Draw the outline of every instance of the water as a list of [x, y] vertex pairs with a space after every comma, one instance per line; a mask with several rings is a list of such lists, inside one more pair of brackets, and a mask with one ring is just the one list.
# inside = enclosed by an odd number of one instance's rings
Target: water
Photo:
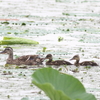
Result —
[[[73, 55], [78, 54], [79, 54], [81, 58], [80, 62], [86, 60], [93, 60], [99, 64], [100, 65], [100, 24], [99, 18], [100, 16], [100, 5], [99, 1], [87, 0], [88, 1], [84, 0], [77, 1], [79, 0], [69, 0], [65, 2], [64, 0], [59, 0], [63, 2], [55, 2], [55, 0], [46, 0], [48, 1], [42, 0], [23, 0], [19, 1], [19, 0], [14, 1], [12, 0], [1, 0], [0, 3], [0, 10], [1, 8], [0, 17], [0, 36], [15, 36], [27, 38], [39, 41], [40, 44], [35, 46], [33, 45], [8, 45], [14, 48], [14, 57], [23, 55], [32, 54], [39, 54], [45, 57], [47, 53], [52, 53], [55, 60], [56, 59], [61, 58], [66, 60], [69, 61], [69, 60]], [[10, 99], [11, 100], [20, 100], [25, 97], [32, 98], [36, 100], [36, 96], [38, 98], [43, 98], [47, 100], [48, 99], [43, 92], [39, 94], [40, 90], [36, 87], [35, 86], [31, 86], [31, 75], [33, 72], [33, 70], [29, 68], [30, 69], [15, 69], [15, 67], [5, 68], [4, 65], [6, 61], [7, 57], [7, 55], [3, 55], [1, 56], [0, 57], [0, 88], [1, 86], [0, 91], [2, 91], [0, 95], [1, 99], [6, 100]], [[98, 100], [100, 99], [100, 86], [99, 82], [100, 78], [100, 72], [99, 74], [100, 68], [100, 66], [96, 67], [93, 67], [89, 69], [85, 69], [87, 68], [81, 66], [79, 69], [79, 72], [75, 73], [72, 71], [76, 69], [76, 67], [74, 66], [66, 66], [68, 70], [67, 72], [63, 67], [63, 72], [68, 73], [76, 77], [82, 82], [85, 87], [87, 92], [94, 94]], [[5, 70], [7, 74], [9, 70], [12, 74], [10, 75], [2, 75]], [[59, 42], [58, 40], [59, 36], [60, 37], [64, 38]], [[1, 45], [1, 49], [0, 50], [2, 51], [6, 45], [5, 46]], [[42, 52], [44, 47], [46, 47], [46, 52]], [[10, 23], [9, 24], [5, 24], [2, 22], [6, 22], [6, 21]], [[74, 60], [70, 62], [74, 63]], [[10, 32], [12, 34], [7, 34]], [[25, 25], [22, 24], [24, 23]]]

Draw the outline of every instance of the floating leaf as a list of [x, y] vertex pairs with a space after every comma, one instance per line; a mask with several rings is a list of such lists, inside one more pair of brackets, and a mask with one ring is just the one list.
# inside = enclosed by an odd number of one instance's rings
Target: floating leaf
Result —
[[43, 69], [38, 69], [37, 71], [33, 73], [32, 78], [33, 78], [32, 83], [36, 85], [38, 87], [44, 91], [51, 100], [96, 100], [96, 97], [95, 99], [94, 95], [88, 93], [87, 94], [85, 89], [84, 87], [80, 81], [74, 77], [70, 75], [61, 73], [58, 71], [54, 69], [50, 68], [41, 68]]
[[29, 100], [29, 98], [27, 97], [25, 97], [20, 100]]
[[0, 41], [0, 45], [5, 45], [18, 44], [39, 44], [39, 42], [28, 39], [24, 38], [16, 37], [3, 37], [3, 40]]

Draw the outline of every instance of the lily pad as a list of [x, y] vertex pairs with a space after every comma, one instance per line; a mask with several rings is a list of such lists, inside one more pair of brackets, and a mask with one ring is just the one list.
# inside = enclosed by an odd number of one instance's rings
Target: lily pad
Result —
[[32, 40], [24, 38], [16, 37], [3, 37], [3, 40], [0, 41], [0, 45], [6, 45], [19, 44], [36, 44], [34, 45], [39, 44], [39, 42]]
[[96, 97], [95, 99], [94, 95], [88, 93], [87, 94], [85, 89], [84, 87], [80, 81], [76, 78], [72, 76], [67, 74], [61, 73], [58, 71], [52, 68], [42, 68], [40, 69], [39, 69], [35, 72], [32, 74], [32, 79], [33, 77], [32, 83], [44, 91], [48, 97], [52, 100], [96, 100]]

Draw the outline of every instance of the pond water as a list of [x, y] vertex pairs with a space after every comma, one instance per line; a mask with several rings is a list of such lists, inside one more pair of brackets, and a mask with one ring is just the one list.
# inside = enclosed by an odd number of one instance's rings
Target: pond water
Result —
[[[23, 55], [32, 54], [39, 54], [43, 56], [44, 57], [49, 53], [53, 54], [54, 59], [56, 59], [61, 58], [69, 61], [69, 59], [73, 57], [73, 55], [79, 54], [81, 58], [81, 61], [88, 60], [93, 60], [99, 64], [100, 65], [100, 1], [98, 0], [43, 0], [0, 0], [0, 10], [1, 8], [0, 17], [0, 37], [5, 36], [14, 36], [23, 37], [38, 41], [40, 45], [8, 45], [14, 48], [14, 57]], [[29, 65], [27, 69], [20, 68], [16, 69], [15, 66], [6, 67], [4, 66], [6, 62], [7, 56], [8, 55], [1, 55], [0, 58], [0, 100], [21, 100], [22, 98], [26, 98], [30, 100], [49, 100], [42, 91], [38, 89], [38, 88], [31, 84], [31, 74], [35, 71], [37, 67], [35, 66], [36, 67], [31, 69]], [[75, 73], [72, 71], [76, 69], [76, 67], [72, 65], [73, 66], [66, 66], [66, 68], [62, 66], [62, 71], [65, 73], [71, 74], [77, 78], [82, 82], [85, 87], [87, 92], [94, 94], [97, 99], [98, 100], [100, 100], [100, 66], [96, 67], [87, 68], [85, 67], [80, 66], [78, 70], [80, 71]], [[0, 48], [1, 52], [7, 45], [2, 45], [1, 44]], [[46, 47], [46, 51], [44, 53], [43, 50], [44, 47]], [[8, 24], [3, 22], [9, 22]], [[59, 38], [61, 38], [61, 41], [59, 41]], [[75, 61], [71, 61], [72, 64]], [[65, 69], [67, 68], [68, 70]]]

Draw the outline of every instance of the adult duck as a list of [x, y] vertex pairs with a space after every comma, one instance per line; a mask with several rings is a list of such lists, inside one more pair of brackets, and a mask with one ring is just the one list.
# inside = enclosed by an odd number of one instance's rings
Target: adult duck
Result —
[[96, 62], [92, 61], [84, 61], [80, 63], [79, 64], [80, 59], [79, 55], [75, 55], [75, 57], [74, 55], [72, 59], [69, 60], [75, 60], [77, 61], [73, 64], [78, 67], [79, 66], [98, 66], [98, 64]]
[[73, 65], [69, 62], [64, 60], [57, 60], [53, 61], [53, 59], [52, 54], [48, 54], [45, 58], [45, 59], [49, 59], [46, 63], [46, 65], [55, 65], [59, 66], [62, 65]]
[[43, 64], [41, 63], [45, 60], [44, 59], [39, 57], [39, 55], [27, 55], [21, 56], [15, 59], [13, 59], [13, 49], [11, 47], [7, 47], [1, 52], [0, 53], [1, 54], [8, 54], [8, 57], [6, 61], [6, 64], [10, 64], [19, 65], [36, 65]]

